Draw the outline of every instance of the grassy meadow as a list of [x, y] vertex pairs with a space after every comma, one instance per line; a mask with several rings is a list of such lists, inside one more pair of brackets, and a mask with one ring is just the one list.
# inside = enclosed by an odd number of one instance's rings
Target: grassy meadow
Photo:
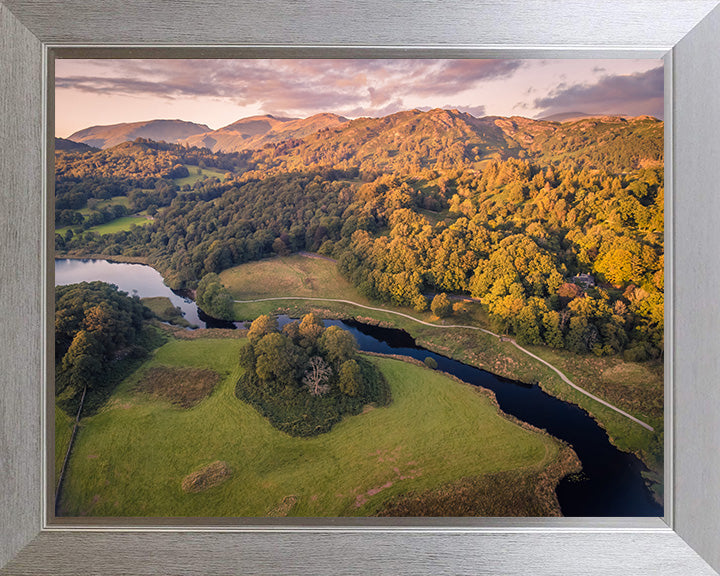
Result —
[[128, 216], [122, 217], [100, 225], [89, 228], [89, 231], [91, 231], [101, 235], [110, 234], [123, 231], [128, 231], [135, 225], [140, 226], [145, 225], [152, 221], [150, 217], [138, 214], [139, 215]]
[[192, 325], [182, 316], [182, 312], [174, 306], [170, 299], [166, 297], [146, 297], [141, 299], [142, 303], [154, 313], [159, 320], [182, 327], [189, 327]]
[[[638, 454], [657, 475], [662, 470], [663, 452], [663, 367], [660, 361], [639, 364], [624, 361], [621, 356], [597, 357], [591, 355], [581, 356], [565, 350], [554, 350], [548, 347], [526, 347], [533, 353], [554, 365], [578, 385], [652, 425], [657, 432], [651, 432], [568, 386], [551, 370], [525, 354], [510, 343], [475, 330], [433, 328], [393, 314], [369, 310], [343, 303], [284, 300], [234, 305], [236, 318], [249, 320], [261, 314], [284, 313], [296, 318], [312, 310], [325, 317], [348, 318], [400, 328], [411, 334], [423, 347], [489, 371], [500, 376], [526, 382], [539, 382], [543, 389], [563, 400], [573, 402], [593, 415], [620, 449]], [[404, 313], [420, 320], [438, 324], [462, 324], [491, 329], [486, 312], [479, 302], [463, 301], [452, 316], [443, 320], [433, 317], [432, 312], [418, 312], [410, 308], [393, 307], [368, 301], [340, 275], [334, 262], [322, 258], [294, 255], [286, 257], [277, 257], [241, 265], [221, 272], [220, 278], [235, 300], [244, 300], [288, 296], [346, 299], [376, 308], [383, 308]]]
[[350, 283], [338, 273], [335, 262], [325, 258], [314, 256], [293, 255], [276, 257], [252, 262], [222, 271], [220, 277], [223, 284], [236, 300], [248, 300], [278, 296], [322, 297], [353, 300], [364, 304], [371, 304], [368, 300], [360, 295]]
[[[498, 473], [524, 479], [531, 492], [539, 482], [526, 480], [544, 474], [548, 466], [559, 459], [561, 447], [552, 437], [522, 428], [499, 415], [493, 402], [478, 390], [423, 367], [393, 359], [372, 357], [389, 381], [394, 399], [388, 407], [372, 408], [340, 422], [330, 432], [313, 438], [293, 438], [275, 429], [252, 408], [235, 398], [234, 387], [240, 373], [237, 358], [243, 339], [172, 340], [157, 350], [149, 361], [120, 384], [104, 408], [92, 416], [84, 418], [74, 446], [62, 493], [61, 514], [75, 516], [360, 516], [377, 514], [407, 493], [433, 493], [466, 478], [484, 487], [484, 478], [496, 483]], [[172, 403], [172, 378], [163, 394], [141, 388], [150, 370], [207, 369], [219, 374], [219, 381], [208, 397], [188, 409]], [[501, 513], [529, 515], [525, 502], [533, 502], [532, 495], [522, 494]], [[542, 513], [553, 513], [554, 504], [545, 501]], [[203, 475], [211, 488], [197, 490]], [[59, 417], [58, 426], [61, 432], [66, 423]], [[552, 489], [543, 497], [551, 501]]]
[[[144, 226], [151, 222], [151, 218], [143, 214], [138, 214], [134, 215], [121, 217], [106, 223], [91, 227], [86, 230], [102, 235], [110, 234], [118, 232], [128, 231], [134, 226]], [[70, 229], [81, 235], [83, 232], [79, 227], [75, 226], [66, 226], [68, 227], [57, 228], [54, 232], [63, 236]]]
[[189, 176], [181, 178], [177, 178], [173, 179], [176, 185], [181, 187], [186, 184], [193, 185], [201, 179], [214, 177], [223, 180], [228, 171], [225, 171], [213, 168], [201, 168], [197, 166], [185, 164], [183, 165], [189, 170]]

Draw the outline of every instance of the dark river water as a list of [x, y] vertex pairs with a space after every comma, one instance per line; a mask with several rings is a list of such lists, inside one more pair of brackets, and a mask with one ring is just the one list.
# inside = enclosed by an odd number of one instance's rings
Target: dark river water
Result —
[[[325, 325], [337, 325], [353, 333], [361, 350], [409, 356], [421, 361], [430, 356], [437, 361], [439, 370], [452, 374], [466, 382], [487, 388], [494, 392], [503, 411], [542, 429], [572, 445], [582, 463], [582, 472], [562, 480], [558, 485], [557, 493], [563, 514], [567, 516], [663, 516], [663, 508], [653, 498], [641, 474], [646, 468], [636, 456], [618, 450], [610, 443], [607, 434], [586, 412], [574, 405], [562, 401], [542, 391], [538, 385], [528, 385], [508, 380], [418, 347], [411, 336], [402, 330], [375, 327], [349, 320], [342, 321], [326, 320]], [[102, 280], [116, 285], [123, 291], [143, 297], [166, 296], [182, 310], [185, 318], [199, 327], [233, 327], [232, 323], [213, 320], [200, 311], [191, 299], [175, 293], [165, 286], [159, 273], [148, 266], [112, 263], [101, 260], [55, 260], [56, 286], [84, 281]], [[290, 321], [288, 317], [280, 317], [280, 324]]]

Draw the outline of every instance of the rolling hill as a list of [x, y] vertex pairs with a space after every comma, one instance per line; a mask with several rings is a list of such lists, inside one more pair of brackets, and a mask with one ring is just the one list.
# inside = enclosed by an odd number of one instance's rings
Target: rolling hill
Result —
[[86, 144], [62, 138], [56, 137], [55, 140], [55, 150], [58, 151], [85, 152], [95, 152], [99, 149]]
[[112, 147], [127, 141], [132, 141], [138, 138], [174, 143], [193, 135], [210, 131], [209, 127], [203, 124], [198, 124], [175, 119], [176, 120], [154, 120], [130, 123], [125, 123], [102, 126], [93, 126], [74, 133], [67, 139], [72, 141], [103, 149]]
[[241, 119], [220, 129], [191, 136], [179, 143], [183, 144], [207, 148], [214, 152], [233, 152], [245, 150], [253, 150], [263, 148], [266, 144], [275, 143], [291, 139], [300, 139], [324, 129], [334, 127], [347, 122], [346, 118], [328, 113], [322, 113], [304, 119], [292, 118], [280, 118], [269, 115], [254, 116]]

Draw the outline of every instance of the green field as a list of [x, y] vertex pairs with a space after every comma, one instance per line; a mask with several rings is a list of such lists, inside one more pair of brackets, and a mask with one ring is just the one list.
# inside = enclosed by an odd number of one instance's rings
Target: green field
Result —
[[[284, 300], [235, 305], [236, 319], [251, 320], [261, 314], [285, 313], [294, 318], [313, 310], [324, 317], [350, 318], [396, 327], [408, 332], [424, 347], [507, 378], [528, 382], [539, 382], [544, 389], [563, 400], [575, 403], [592, 414], [608, 432], [613, 441], [619, 448], [638, 454], [657, 475], [662, 470], [663, 452], [663, 374], [661, 362], [627, 363], [619, 356], [608, 357], [582, 356], [545, 347], [527, 347], [530, 351], [556, 366], [578, 385], [652, 425], [657, 432], [651, 432], [566, 385], [556, 374], [509, 343], [492, 336], [474, 330], [433, 328], [393, 314], [368, 310], [342, 303]], [[286, 257], [277, 257], [242, 265], [222, 272], [221, 280], [236, 300], [247, 300], [285, 296], [319, 297], [344, 299], [375, 307], [401, 312], [423, 321], [439, 324], [462, 324], [490, 328], [485, 310], [476, 302], [463, 302], [465, 310], [444, 320], [435, 319], [429, 311], [420, 313], [408, 308], [398, 308], [371, 302], [361, 296], [338, 272], [335, 264], [329, 260], [294, 255]]]
[[189, 176], [181, 178], [177, 178], [173, 180], [177, 186], [181, 187], [186, 184], [193, 185], [201, 179], [214, 177], [223, 180], [228, 171], [226, 170], [221, 170], [213, 168], [200, 168], [197, 166], [189, 165], [185, 164], [184, 166], [189, 170]]
[[[135, 215], [122, 217], [103, 224], [91, 227], [87, 230], [101, 235], [124, 231], [129, 231], [134, 225], [141, 226], [147, 225], [153, 220], [142, 213]], [[78, 226], [55, 228], [55, 234], [65, 235], [68, 229], [72, 229], [75, 234], [82, 234], [83, 230]]]
[[[393, 400], [389, 407], [373, 408], [340, 422], [331, 432], [312, 438], [293, 438], [276, 430], [252, 408], [234, 397], [234, 386], [241, 372], [236, 359], [243, 340], [172, 340], [156, 351], [152, 358], [118, 387], [106, 406], [94, 415], [83, 419], [62, 491], [61, 510], [64, 515], [129, 516], [343, 516], [370, 515], [380, 512], [388, 502], [410, 491], [436, 490], [454, 481], [507, 471], [511, 475], [541, 474], [560, 454], [560, 445], [549, 436], [526, 430], [500, 416], [492, 402], [477, 389], [420, 366], [386, 358], [373, 358], [391, 384]], [[193, 408], [183, 409], [134, 389], [147, 370], [157, 366], [211, 368], [223, 377], [211, 395]], [[186, 492], [180, 487], [187, 476], [218, 460], [232, 472], [222, 484], [199, 492]], [[526, 514], [521, 496], [516, 504], [519, 515]]]
[[[129, 200], [127, 196], [115, 196], [110, 199], [102, 200], [98, 201], [96, 209], [99, 211], [113, 205], [121, 205], [129, 209]], [[84, 216], [90, 215], [92, 211], [86, 206], [78, 211]]]
[[220, 273], [220, 279], [236, 300], [247, 300], [277, 296], [321, 297], [346, 299], [368, 304], [368, 300], [362, 297], [349, 282], [338, 273], [335, 262], [323, 258], [295, 255], [284, 257], [276, 257], [248, 263], [237, 267], [228, 269]]
[[128, 216], [116, 219], [110, 222], [89, 228], [89, 231], [97, 233], [101, 235], [131, 230], [130, 229], [135, 225], [141, 226], [149, 223], [153, 220], [146, 216], [135, 215], [137, 216]]

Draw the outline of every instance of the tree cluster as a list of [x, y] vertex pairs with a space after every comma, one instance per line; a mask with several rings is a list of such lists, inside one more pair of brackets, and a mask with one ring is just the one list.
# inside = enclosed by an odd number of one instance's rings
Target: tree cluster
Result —
[[[335, 244], [331, 252], [339, 261], [339, 268], [367, 297], [421, 310], [427, 307], [427, 292], [466, 293], [480, 300], [487, 308], [497, 330], [515, 335], [523, 342], [604, 355], [625, 352], [628, 359], [639, 360], [660, 356], [663, 346], [663, 174], [661, 168], [638, 170], [619, 175], [603, 170], [587, 170], [567, 160], [562, 166], [543, 167], [525, 160], [511, 159], [489, 164], [482, 173], [464, 172], [442, 183], [449, 197], [441, 219], [420, 207], [410, 194], [408, 204], [385, 215], [375, 209], [387, 202], [381, 198], [359, 201], [349, 208], [376, 221], [373, 228], [385, 227], [384, 235], [360, 229]], [[579, 286], [575, 293], [562, 292], [578, 273], [590, 273], [598, 286]], [[395, 195], [397, 188], [374, 187], [375, 196]], [[407, 178], [404, 182], [419, 190], [428, 183]]]
[[128, 297], [126, 293], [118, 291], [116, 286], [97, 281], [56, 287], [55, 329], [56, 394], [65, 404], [74, 402], [86, 387], [90, 392], [102, 389], [107, 384], [107, 376], [117, 361], [126, 357], [144, 355], [147, 346], [144, 337], [144, 321], [152, 315], [136, 297]]
[[280, 331], [276, 318], [264, 315], [253, 321], [248, 333], [248, 343], [241, 349], [239, 361], [244, 372], [236, 387], [236, 397], [253, 405], [278, 429], [295, 436], [310, 436], [326, 432], [346, 414], [358, 414], [367, 403], [386, 404], [390, 401], [389, 388], [383, 376], [374, 365], [358, 355], [356, 342], [352, 334], [336, 326], [325, 327], [320, 319], [309, 313], [300, 320], [286, 324]]
[[233, 320], [234, 318], [232, 297], [227, 290], [222, 284], [218, 275], [214, 273], [210, 273], [203, 277], [199, 283], [196, 292], [196, 303], [201, 310], [210, 316], [214, 318], [226, 320]]

